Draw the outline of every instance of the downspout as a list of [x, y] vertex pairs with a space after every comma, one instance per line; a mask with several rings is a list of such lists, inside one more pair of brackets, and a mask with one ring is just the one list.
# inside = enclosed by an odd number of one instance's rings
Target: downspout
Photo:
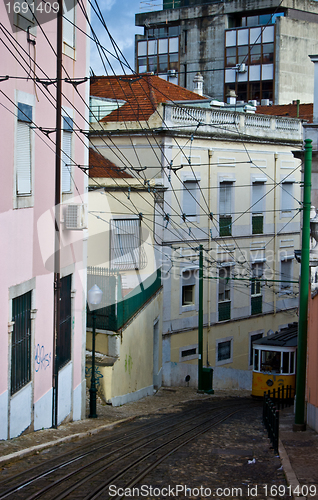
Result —
[[[274, 278], [275, 280], [276, 273], [276, 269], [277, 247], [277, 215], [276, 211], [277, 205], [277, 191], [275, 188], [274, 193], [274, 249], [273, 270]], [[277, 167], [278, 155], [276, 152], [274, 155], [274, 186], [278, 185], [277, 184]], [[273, 288], [274, 292], [273, 293], [273, 299], [274, 317], [276, 314], [277, 308], [277, 304], [276, 295], [274, 287]]]
[[[212, 280], [208, 280], [208, 295], [207, 299], [208, 315], [208, 324], [206, 344], [207, 344], [206, 365], [208, 366], [210, 365], [209, 360], [209, 342], [211, 326], [211, 286]], [[208, 206], [209, 214], [211, 214], [211, 163], [212, 158], [213, 154], [213, 150], [209, 148], [208, 153]], [[210, 251], [212, 242], [211, 233], [212, 228], [211, 227], [211, 215], [208, 218], [208, 248]], [[210, 265], [208, 270], [210, 271]], [[211, 273], [209, 272], [208, 275]]]

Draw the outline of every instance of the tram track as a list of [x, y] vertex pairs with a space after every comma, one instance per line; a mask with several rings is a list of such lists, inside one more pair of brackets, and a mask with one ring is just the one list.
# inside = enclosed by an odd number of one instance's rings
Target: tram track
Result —
[[[85, 500], [98, 498], [114, 480], [122, 480], [129, 484], [136, 484], [134, 477], [140, 478], [144, 476], [178, 449], [208, 430], [216, 426], [237, 412], [242, 410], [247, 406], [236, 402], [221, 403], [216, 405], [203, 401], [184, 415], [174, 414], [150, 424], [141, 424], [137, 430], [130, 432], [128, 439], [127, 430], [123, 430], [125, 435], [119, 435], [111, 442], [101, 444], [91, 443], [91, 449], [86, 449], [85, 453], [76, 454], [52, 467], [47, 467], [35, 474], [38, 465], [28, 470], [29, 476], [18, 483], [0, 492], [0, 500], [7, 498], [34, 500], [40, 498], [59, 500], [66, 498], [79, 498], [77, 493], [80, 489], [82, 499], [85, 492]], [[0, 487], [12, 480], [16, 481], [24, 476], [22, 472], [0, 483]], [[160, 424], [160, 428], [149, 434], [149, 430]], [[125, 440], [129, 442], [121, 446], [117, 446]], [[255, 405], [249, 401], [248, 406]], [[102, 452], [108, 447], [107, 453]], [[94, 460], [91, 459], [94, 454]]]

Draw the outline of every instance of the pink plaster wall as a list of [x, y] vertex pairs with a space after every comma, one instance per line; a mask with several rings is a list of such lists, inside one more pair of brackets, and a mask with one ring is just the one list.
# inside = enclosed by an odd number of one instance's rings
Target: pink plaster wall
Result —
[[307, 353], [307, 401], [318, 408], [318, 295], [316, 295], [312, 298], [309, 298], [308, 332], [307, 341], [308, 346]]
[[[10, 317], [9, 302], [9, 288], [36, 277], [36, 284], [34, 306], [37, 310], [35, 322], [34, 354], [33, 361], [34, 402], [40, 399], [52, 386], [53, 322], [53, 273], [43, 254], [43, 241], [47, 254], [54, 254], [54, 236], [51, 223], [39, 227], [39, 221], [44, 214], [49, 213], [53, 223], [55, 170], [55, 134], [50, 134], [49, 138], [37, 130], [35, 137], [35, 155], [34, 168], [35, 174], [33, 188], [35, 202], [32, 208], [13, 209], [14, 171], [14, 137], [16, 117], [16, 89], [35, 96], [34, 123], [44, 128], [55, 128], [55, 108], [46, 96], [52, 101], [55, 97], [55, 86], [43, 87], [35, 89], [33, 81], [11, 79], [1, 83], [0, 104], [1, 123], [0, 127], [1, 165], [0, 202], [0, 225], [3, 243], [0, 247], [0, 261], [2, 265], [0, 288], [0, 395], [8, 389], [8, 360], [10, 356], [8, 345], [8, 322]], [[73, 231], [62, 234], [64, 243], [68, 247], [67, 256], [63, 261], [62, 265], [76, 264], [73, 282], [76, 293], [74, 301], [73, 372], [73, 388], [82, 382], [83, 369], [82, 364], [83, 336], [83, 311], [85, 311], [85, 292], [80, 274], [87, 267], [83, 260], [83, 231]], [[88, 82], [77, 87], [83, 99], [79, 96], [71, 84], [63, 84], [64, 97], [61, 105], [74, 109], [74, 128], [89, 129], [82, 115], [88, 116], [84, 98], [88, 96]], [[88, 75], [87, 46], [88, 38], [77, 29], [76, 36], [76, 60], [64, 57], [63, 62], [71, 78], [82, 78]], [[54, 80], [56, 72], [56, 57], [38, 26], [36, 40], [36, 62], [42, 70], [36, 69], [37, 76], [44, 77], [45, 73]], [[2, 43], [0, 49], [1, 73], [13, 76], [23, 76], [27, 74]], [[87, 147], [82, 143], [87, 141], [82, 133], [78, 139], [73, 133], [75, 155], [74, 161], [79, 164], [87, 164]], [[83, 194], [87, 185], [87, 178], [79, 168], [74, 171], [75, 182], [74, 195], [84, 198]], [[22, 62], [23, 49], [34, 57], [34, 47], [28, 43], [26, 33], [21, 31], [12, 36], [21, 44], [20, 55]], [[56, 20], [43, 24], [45, 34], [56, 49]], [[46, 355], [51, 355], [51, 363], [47, 366], [35, 361], [35, 355], [39, 350]], [[12, 34], [3, 3], [0, 3], [0, 17], [8, 31]], [[87, 31], [85, 20], [78, 10], [77, 15], [77, 24], [83, 31]]]

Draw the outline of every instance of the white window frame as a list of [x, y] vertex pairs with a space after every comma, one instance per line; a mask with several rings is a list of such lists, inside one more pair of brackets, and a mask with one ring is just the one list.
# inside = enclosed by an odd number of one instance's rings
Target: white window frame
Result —
[[[255, 331], [249, 332], [249, 346], [248, 361], [248, 365], [249, 369], [253, 369], [254, 364], [254, 360], [252, 354], [253, 352], [252, 341], [252, 337], [258, 335], [262, 335], [262, 339], [264, 336], [265, 331], [263, 330], [257, 330]], [[252, 363], [251, 365], [250, 363], [250, 359], [252, 355]]]
[[[183, 189], [182, 190], [182, 201], [181, 205], [182, 207], [182, 211], [186, 216], [186, 222], [182, 218], [180, 223], [185, 223], [188, 221], [199, 222], [200, 212], [200, 184], [201, 177], [199, 172], [195, 172], [195, 176], [193, 173], [187, 173], [183, 174], [182, 179], [183, 184], [182, 185]], [[185, 206], [186, 199], [190, 197], [190, 203], [195, 203], [195, 208], [194, 213], [189, 215]], [[196, 185], [195, 189], [191, 189], [188, 193], [187, 187], [190, 188], [189, 184], [193, 183], [197, 184]], [[190, 191], [193, 195], [191, 197]]]
[[[28, 208], [34, 206], [34, 176], [35, 154], [34, 155], [35, 147], [35, 138], [32, 129], [32, 125], [35, 121], [35, 96], [31, 94], [28, 94], [22, 91], [16, 91], [16, 97], [15, 95], [16, 105], [15, 137], [14, 152], [14, 171], [13, 194], [13, 208], [17, 209], [20, 208]], [[30, 193], [18, 193], [18, 172], [19, 164], [17, 146], [19, 130], [18, 109], [19, 104], [24, 104], [32, 108], [32, 122], [28, 123], [30, 135], [29, 134], [30, 146]]]
[[[290, 256], [285, 256], [281, 258], [280, 267], [280, 276], [281, 280], [285, 280], [287, 278], [283, 274], [282, 264], [288, 262], [290, 265], [290, 278], [293, 282], [294, 268], [293, 263], [294, 259], [292, 255], [288, 255]], [[280, 283], [280, 293], [283, 294], [291, 294], [293, 291], [293, 283], [290, 283], [288, 286], [287, 283]]]
[[75, 59], [76, 35], [76, 28], [75, 30], [76, 22], [76, 8], [77, 4], [76, 0], [67, 0], [68, 5], [71, 1], [74, 5], [70, 10], [67, 10], [65, 6], [65, 0], [63, 0], [63, 53], [69, 57]]
[[[197, 283], [198, 267], [187, 267], [182, 269], [180, 282], [180, 314], [184, 313], [184, 312], [196, 310], [198, 299], [198, 288]], [[190, 304], [186, 305], [182, 304], [183, 291], [183, 287], [188, 285], [194, 285], [194, 302]], [[191, 276], [187, 279], [183, 277], [183, 273], [191, 273]]]
[[[295, 197], [294, 191], [295, 179], [289, 177], [284, 180], [284, 178], [281, 182], [281, 188], [280, 192], [281, 198], [281, 218], [292, 218], [295, 213], [295, 202], [294, 195]], [[289, 187], [286, 186], [290, 186], [291, 192], [289, 192]], [[287, 209], [285, 203], [287, 199]]]
[[[216, 351], [215, 366], [219, 366], [232, 363], [233, 361], [233, 336], [229, 336], [229, 337], [222, 338], [220, 339], [216, 339]], [[230, 358], [228, 358], [224, 360], [218, 360], [218, 348], [219, 344], [224, 343], [226, 342], [230, 342]]]
[[[112, 268], [116, 268], [124, 270], [132, 270], [141, 268], [140, 264], [141, 252], [141, 222], [139, 218], [135, 217], [121, 217], [123, 218], [110, 219], [110, 265]], [[136, 263], [130, 262], [130, 255], [127, 259], [128, 252], [122, 254], [122, 259], [120, 256], [114, 257], [115, 246], [113, 246], [113, 232], [117, 233], [121, 229], [115, 225], [120, 225], [121, 221], [123, 223], [136, 223], [136, 227], [138, 228], [139, 234], [136, 234], [136, 241], [138, 238], [138, 245], [133, 247], [133, 250], [137, 250], [137, 254]], [[125, 234], [126, 229], [125, 231], [121, 234]], [[128, 235], [134, 233], [127, 233]]]

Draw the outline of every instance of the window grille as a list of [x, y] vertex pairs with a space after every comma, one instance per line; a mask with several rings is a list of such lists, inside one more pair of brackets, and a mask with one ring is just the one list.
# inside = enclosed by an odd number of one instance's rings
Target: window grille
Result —
[[72, 275], [61, 278], [60, 305], [60, 324], [59, 335], [57, 339], [57, 347], [58, 369], [65, 365], [67, 362], [71, 360], [71, 333], [72, 329], [71, 312], [71, 289]]
[[12, 335], [11, 350], [11, 395], [17, 392], [31, 380], [31, 318], [30, 314], [31, 308], [31, 291], [12, 300], [12, 320], [14, 323]]
[[111, 267], [122, 270], [137, 269], [142, 269], [146, 267], [147, 261], [143, 247], [141, 245], [141, 223], [140, 219], [118, 219], [110, 221], [111, 233]]

